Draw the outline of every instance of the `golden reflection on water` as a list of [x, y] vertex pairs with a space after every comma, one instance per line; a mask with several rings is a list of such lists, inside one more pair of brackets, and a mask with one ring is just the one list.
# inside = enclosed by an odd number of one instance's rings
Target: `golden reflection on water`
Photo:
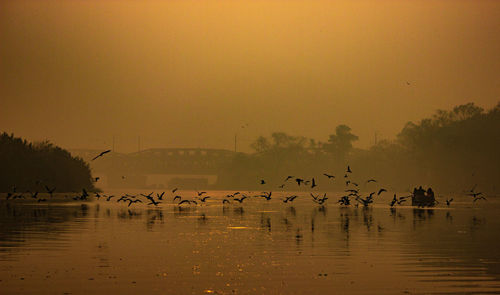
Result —
[[500, 202], [491, 201], [482, 207], [472, 206], [465, 200], [450, 208], [422, 209], [407, 207], [391, 209], [381, 201], [371, 208], [342, 208], [333, 203], [324, 207], [315, 206], [305, 195], [292, 205], [273, 200], [251, 199], [242, 204], [223, 206], [220, 200], [225, 194], [221, 192], [211, 192], [213, 199], [205, 205], [179, 208], [168, 201], [155, 209], [144, 205], [130, 206], [101, 200], [85, 203], [36, 204], [8, 202], [0, 203], [0, 294], [106, 294], [119, 292], [126, 294], [190, 294], [213, 293], [217, 294], [256, 293], [324, 294], [334, 292], [360, 294], [446, 293], [450, 294], [500, 292], [500, 245], [499, 236], [500, 222], [497, 217]]

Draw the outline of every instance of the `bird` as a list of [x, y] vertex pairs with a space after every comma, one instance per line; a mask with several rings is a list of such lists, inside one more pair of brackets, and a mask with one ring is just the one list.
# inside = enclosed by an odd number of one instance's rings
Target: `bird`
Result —
[[128, 207], [130, 207], [132, 203], [134, 203], [141, 202], [142, 204], [142, 201], [138, 199], [133, 200], [129, 199], [127, 201], [129, 202]]
[[162, 194], [157, 194], [159, 193], [156, 194], [158, 199], [158, 200], [162, 200], [163, 196], [164, 196], [165, 192], [160, 193]]
[[206, 196], [204, 197], [199, 199], [200, 201], [204, 203], [209, 197], [210, 199], [210, 196]]
[[264, 193], [258, 196], [263, 197], [268, 201], [272, 199], [271, 198], [272, 192], [266, 193], [268, 192], [262, 192]]
[[261, 179], [260, 182], [261, 185], [266, 184], [265, 180]]
[[247, 196], [243, 195], [240, 199], [234, 198], [234, 200], [240, 202], [238, 203], [242, 203], [245, 198], [246, 200]]
[[203, 191], [201, 192], [197, 192], [198, 197], [200, 197], [207, 192]]
[[110, 196], [108, 196], [106, 200], [107, 201], [109, 201], [114, 197], [116, 196], [112, 195]]
[[346, 172], [348, 173], [352, 173], [352, 170], [351, 170], [349, 165], [348, 164]]
[[354, 185], [357, 187], [358, 185], [358, 183], [352, 182], [350, 183]]
[[300, 178], [296, 178], [295, 180], [299, 186], [300, 186], [303, 181], [304, 183], [304, 180]]
[[352, 181], [348, 180], [346, 182], [346, 186], [348, 186], [351, 182]]
[[154, 193], [152, 191], [150, 194], [146, 195], [141, 193], [142, 196], [148, 198], [148, 199], [152, 197], [150, 196]]
[[367, 183], [374, 182], [378, 182], [374, 179], [370, 179], [366, 181]]
[[398, 202], [397, 197], [395, 193], [392, 202], [391, 200], [390, 206], [393, 207], [397, 202], [397, 200]]
[[95, 181], [93, 182], [97, 182], [100, 178], [101, 177], [95, 177], [93, 180]]
[[56, 188], [55, 187], [53, 188], [52, 189], [47, 186], [45, 186], [45, 187], [47, 191], [50, 195], [52, 197], [53, 196], [53, 192], [54, 192]]
[[387, 192], [387, 190], [383, 188], [382, 188], [378, 191], [377, 195], [379, 195], [383, 192]]
[[151, 205], [158, 206], [158, 204], [162, 203], [160, 201], [156, 202], [153, 198], [148, 199], [152, 202], [148, 203], [148, 205]]
[[189, 204], [192, 202], [188, 200], [183, 200], [179, 202], [178, 205], [185, 204]]
[[295, 176], [287, 176], [285, 180], [285, 182], [288, 181], [288, 180], [293, 178]]
[[37, 198], [38, 192], [37, 190], [35, 193], [31, 193], [31, 197], [35, 199]]
[[475, 197], [473, 200], [474, 203], [479, 200], [482, 199], [486, 201], [487, 199], [486, 198], [481, 196], [482, 197]]
[[311, 188], [313, 188], [317, 186], [315, 182], [315, 180], [313, 177], [312, 180]]
[[107, 150], [102, 152], [101, 153], [92, 159], [92, 161], [96, 160], [97, 158], [101, 157], [106, 154], [110, 152], [111, 152], [111, 150]]
[[473, 193], [467, 194], [467, 195], [471, 196], [475, 198], [476, 198], [483, 193], [481, 192], [476, 193], [472, 192]]
[[450, 205], [453, 200], [453, 198], [449, 199], [446, 200], [446, 205], [449, 206], [450, 206]]
[[332, 178], [336, 178], [335, 177], [334, 175], [330, 175], [325, 173], [322, 174], [330, 179]]
[[288, 197], [287, 197], [281, 201], [285, 202], [283, 203], [292, 202], [299, 196], [295, 195], [293, 195]]
[[174, 193], [179, 189], [177, 188], [175, 188], [170, 192]]
[[95, 192], [95, 195], [98, 200], [102, 197], [98, 192]]
[[230, 203], [229, 200], [225, 199], [221, 201], [223, 202], [221, 203], [226, 204], [226, 203], [229, 204]]

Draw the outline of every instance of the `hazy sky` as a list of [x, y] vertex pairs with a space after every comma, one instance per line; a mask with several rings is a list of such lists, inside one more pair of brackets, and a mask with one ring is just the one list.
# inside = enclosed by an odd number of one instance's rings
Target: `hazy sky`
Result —
[[117, 151], [137, 150], [137, 136], [141, 136], [142, 147], [184, 147], [233, 148], [234, 134], [238, 133], [240, 149], [258, 135], [281, 131], [325, 141], [338, 124], [348, 124], [359, 137], [358, 147], [372, 145], [375, 132], [382, 138], [393, 138], [406, 122], [429, 116], [437, 109], [448, 109], [458, 104], [472, 102], [489, 109], [500, 100], [500, 1], [419, 1], [415, 0], [389, 1], [272, 1], [24, 1], [0, 1], [0, 129], [33, 140], [47, 139], [67, 148], [105, 148], [110, 146], [114, 135]]

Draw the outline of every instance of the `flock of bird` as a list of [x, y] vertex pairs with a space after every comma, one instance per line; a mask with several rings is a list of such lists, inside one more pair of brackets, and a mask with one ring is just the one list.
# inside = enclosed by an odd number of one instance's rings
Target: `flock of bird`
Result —
[[[368, 193], [364, 196], [360, 191], [359, 184], [349, 179], [352, 172], [351, 167], [348, 165], [344, 175], [345, 189], [345, 194], [336, 202], [342, 206], [353, 206], [357, 207], [360, 205], [366, 207], [373, 203], [375, 198], [388, 191], [384, 188], [379, 188]], [[94, 192], [96, 200], [103, 198], [106, 202], [115, 201], [118, 203], [124, 202], [129, 208], [132, 204], [143, 203], [149, 206], [156, 206], [167, 201], [167, 196], [166, 192], [145, 194], [133, 195], [125, 194], [118, 197], [113, 195], [102, 194], [98, 192]], [[261, 198], [268, 202], [273, 199], [273, 191], [264, 191], [257, 195], [249, 193], [237, 192], [226, 194], [222, 201], [223, 206], [233, 203], [241, 204], [248, 199], [257, 199]], [[186, 198], [179, 194], [177, 187], [171, 191], [172, 204], [180, 206], [193, 206], [205, 204], [211, 197], [204, 191], [197, 192], [195, 196], [191, 198]], [[309, 179], [287, 175], [282, 184], [277, 187], [282, 188], [291, 184], [300, 187], [309, 187], [312, 189], [318, 186], [316, 179], [314, 177]], [[327, 193], [319, 194], [315, 194], [310, 192], [311, 201], [321, 206], [325, 205], [328, 199]], [[391, 208], [397, 205], [401, 205], [413, 196], [411, 195], [398, 197], [394, 194], [393, 199], [388, 203]], [[65, 195], [65, 198], [70, 198], [76, 201], [84, 201], [89, 199], [90, 194], [83, 188], [81, 193], [76, 195], [71, 196]], [[471, 190], [467, 191], [467, 195], [473, 197], [473, 202], [483, 199], [486, 200], [482, 193], [475, 191], [477, 184]], [[7, 194], [6, 200], [25, 199], [24, 193], [16, 193], [15, 186], [12, 191]], [[27, 198], [35, 199], [39, 202], [46, 202], [47, 198], [38, 197], [39, 192], [33, 192], [27, 191], [31, 195]], [[292, 195], [279, 198], [283, 203], [291, 203], [299, 197], [298, 195]], [[56, 189], [55, 187], [45, 186], [45, 190], [49, 195], [51, 199]], [[332, 181], [336, 178], [333, 174], [324, 173], [323, 175], [328, 181]], [[376, 179], [368, 179], [364, 184], [377, 183]], [[446, 199], [446, 205], [449, 206], [453, 202], [453, 198]], [[267, 181], [261, 178], [260, 185], [266, 185]], [[109, 150], [100, 154], [93, 159], [95, 159], [109, 152]]]

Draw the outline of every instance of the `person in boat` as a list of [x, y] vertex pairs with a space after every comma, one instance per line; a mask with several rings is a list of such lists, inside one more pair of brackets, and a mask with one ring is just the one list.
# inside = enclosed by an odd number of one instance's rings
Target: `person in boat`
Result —
[[432, 189], [432, 188], [429, 187], [426, 193], [427, 197], [434, 199], [434, 193]]

